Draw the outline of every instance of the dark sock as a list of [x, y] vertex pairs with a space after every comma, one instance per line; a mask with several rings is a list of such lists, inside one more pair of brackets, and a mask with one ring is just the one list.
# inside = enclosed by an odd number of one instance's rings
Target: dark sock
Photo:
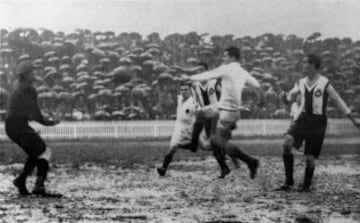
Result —
[[222, 171], [223, 170], [228, 170], [229, 168], [226, 163], [225, 160], [224, 151], [223, 153], [221, 148], [217, 146], [212, 144], [213, 152], [214, 156], [218, 163]]
[[37, 175], [38, 177], [42, 177], [46, 179], [49, 168], [49, 164], [47, 160], [43, 159], [38, 159], [37, 164], [37, 171], [38, 169]]
[[25, 180], [27, 176], [31, 175], [31, 174], [33, 170], [37, 164], [37, 159], [38, 158], [28, 157], [25, 163], [23, 171], [20, 175], [19, 178], [23, 180]]
[[283, 159], [285, 172], [286, 180], [286, 184], [291, 185], [295, 184], [294, 183], [293, 176], [293, 172], [294, 158], [292, 153], [284, 153], [283, 155]]
[[169, 167], [168, 166], [172, 160], [173, 159], [173, 155], [171, 154], [167, 154], [164, 158], [163, 164], [162, 166], [165, 170]]
[[231, 143], [227, 143], [225, 149], [228, 154], [232, 157], [235, 157], [241, 160], [247, 164], [250, 165], [255, 161], [255, 159], [241, 151], [238, 147]]
[[204, 122], [202, 121], [196, 121], [194, 124], [193, 129], [191, 141], [192, 144], [196, 146], [198, 145], [198, 140], [204, 125]]
[[306, 167], [305, 172], [304, 181], [303, 188], [309, 188], [311, 185], [312, 180], [314, 171], [315, 168], [313, 167]]

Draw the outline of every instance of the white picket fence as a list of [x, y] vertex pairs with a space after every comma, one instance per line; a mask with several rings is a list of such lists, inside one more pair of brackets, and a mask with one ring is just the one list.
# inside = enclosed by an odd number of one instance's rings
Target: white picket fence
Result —
[[[31, 123], [31, 126], [39, 132], [46, 139], [78, 139], [101, 138], [149, 138], [170, 137], [173, 131], [175, 122], [173, 120], [169, 121], [127, 121], [105, 122], [95, 121], [97, 122], [63, 122], [56, 126], [52, 127], [44, 127], [37, 123]], [[286, 131], [289, 126], [289, 120], [240, 120], [237, 124], [237, 128], [232, 135], [236, 136], [280, 136]], [[348, 135], [355, 134], [357, 130], [354, 127], [349, 120], [342, 119], [334, 120], [329, 120], [327, 131], [327, 135]], [[0, 140], [8, 140], [4, 130], [4, 123], [0, 122]]]

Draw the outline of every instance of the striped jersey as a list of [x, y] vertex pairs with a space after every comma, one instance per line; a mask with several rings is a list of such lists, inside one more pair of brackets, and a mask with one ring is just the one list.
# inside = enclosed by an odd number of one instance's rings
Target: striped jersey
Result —
[[212, 79], [203, 84], [200, 82], [195, 82], [193, 88], [192, 87], [192, 92], [194, 96], [195, 101], [202, 107], [211, 104], [217, 103], [220, 97], [220, 92], [217, 90], [219, 86], [221, 86], [220, 80]]
[[308, 77], [304, 77], [298, 81], [290, 92], [289, 91], [288, 99], [291, 99], [294, 94], [301, 93], [301, 103], [300, 107], [301, 111], [307, 114], [322, 115], [326, 115], [327, 106], [329, 97], [333, 99], [338, 107], [346, 114], [349, 114], [351, 111], [332, 86], [327, 78], [321, 75], [320, 74], [318, 78], [312, 86], [308, 86]]

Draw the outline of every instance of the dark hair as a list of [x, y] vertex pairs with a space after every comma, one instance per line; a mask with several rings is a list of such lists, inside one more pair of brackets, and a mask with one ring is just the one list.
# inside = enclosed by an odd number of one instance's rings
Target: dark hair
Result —
[[15, 69], [15, 73], [19, 79], [20, 80], [24, 80], [29, 73], [35, 69], [35, 68], [31, 61], [22, 61], [17, 65]]
[[321, 60], [319, 56], [312, 54], [308, 54], [307, 57], [308, 63], [314, 65], [314, 66], [317, 71], [320, 67], [321, 65]]
[[203, 67], [205, 70], [208, 70], [208, 64], [204, 62], [199, 62], [198, 65], [199, 66]]
[[228, 54], [229, 57], [232, 57], [236, 59], [236, 60], [240, 60], [241, 55], [240, 52], [239, 48], [234, 46], [232, 46], [225, 49], [225, 50]]
[[183, 80], [181, 81], [180, 82], [180, 86], [187, 86], [191, 87], [192, 83], [190, 80]]

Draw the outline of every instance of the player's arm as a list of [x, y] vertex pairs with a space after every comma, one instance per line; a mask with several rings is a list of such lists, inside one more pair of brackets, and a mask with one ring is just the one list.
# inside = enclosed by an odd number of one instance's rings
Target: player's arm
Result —
[[284, 91], [283, 90], [280, 94], [280, 98], [284, 103], [288, 105], [289, 104], [294, 101], [295, 101], [296, 95], [300, 93], [299, 82], [296, 82], [292, 89], [287, 93]]
[[357, 122], [353, 116], [350, 109], [343, 100], [330, 83], [326, 89], [329, 96], [335, 103], [340, 110], [344, 113], [346, 117], [348, 117], [357, 128], [360, 128], [360, 123]]
[[214, 79], [221, 78], [225, 73], [224, 67], [222, 66], [219, 67], [213, 70], [204, 72], [196, 75], [191, 76], [189, 79], [192, 81], [202, 81]]
[[247, 81], [246, 83], [252, 87], [254, 91], [255, 95], [256, 93], [256, 97], [258, 100], [258, 104], [261, 105], [264, 103], [264, 93], [259, 82], [251, 75], [247, 73]]

